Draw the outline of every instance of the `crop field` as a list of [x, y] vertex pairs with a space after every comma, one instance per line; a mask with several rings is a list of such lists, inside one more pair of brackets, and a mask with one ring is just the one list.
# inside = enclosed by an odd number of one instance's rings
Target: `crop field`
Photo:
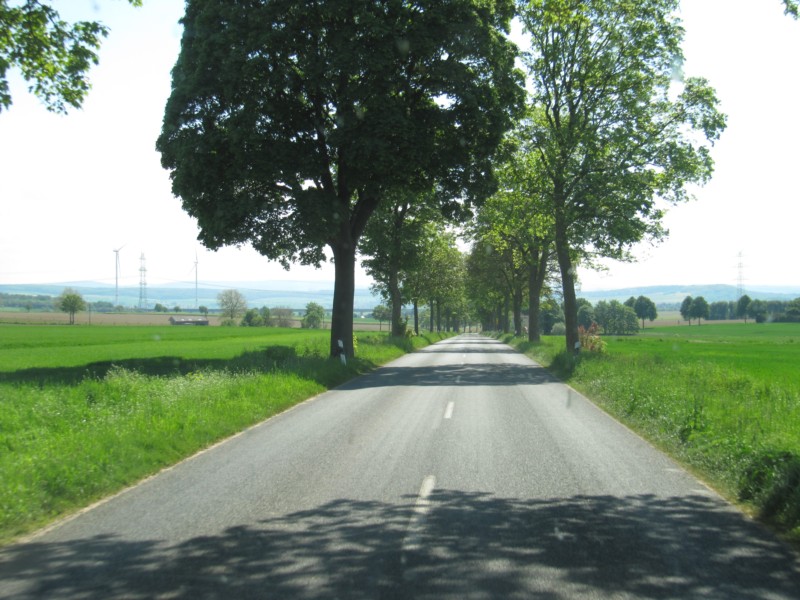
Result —
[[[77, 326], [92, 325], [122, 325], [165, 326], [170, 325], [169, 317], [199, 316], [198, 313], [117, 312], [105, 313], [93, 312], [80, 312], [75, 315], [75, 322]], [[0, 309], [0, 324], [51, 325], [69, 325], [69, 314], [62, 312], [31, 311]], [[361, 331], [386, 331], [388, 326], [386, 322], [381, 324], [377, 320], [357, 318], [354, 321], [354, 329]], [[222, 319], [219, 315], [212, 314], [208, 315], [209, 326], [217, 326], [221, 324]], [[301, 318], [296, 316], [291, 322], [291, 327], [301, 328]], [[327, 318], [324, 324], [325, 328], [330, 329], [330, 322]]]
[[603, 338], [607, 345], [603, 354], [584, 353], [575, 361], [562, 352], [563, 338], [549, 338], [536, 347], [517, 340], [519, 346], [631, 427], [686, 464], [724, 493], [752, 508], [765, 519], [800, 540], [800, 324], [755, 323], [705, 324], [699, 326], [651, 327], [636, 336]]
[[291, 406], [442, 336], [393, 339], [384, 334], [364, 332], [357, 335], [357, 357], [346, 364], [328, 358], [329, 331], [295, 329], [150, 326], [57, 326], [0, 324], [0, 544], [120, 489]]

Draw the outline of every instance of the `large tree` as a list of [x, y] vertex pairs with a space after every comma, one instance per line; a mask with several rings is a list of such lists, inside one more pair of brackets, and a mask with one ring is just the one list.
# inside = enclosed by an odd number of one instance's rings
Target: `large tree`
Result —
[[402, 306], [409, 301], [408, 294], [411, 290], [406, 284], [412, 273], [424, 267], [425, 243], [431, 224], [445, 225], [443, 219], [430, 193], [420, 195], [400, 190], [387, 198], [373, 215], [358, 248], [364, 259], [361, 263], [374, 282], [372, 289], [389, 302], [392, 336], [405, 335], [405, 322], [402, 318]]
[[[458, 247], [454, 233], [433, 228], [428, 228], [429, 237], [424, 241], [421, 268], [415, 270], [408, 283], [407, 294], [416, 307], [419, 303], [428, 302], [430, 306], [430, 331], [448, 329], [452, 326], [454, 317], [459, 317], [465, 308], [465, 260]], [[417, 326], [415, 309], [415, 331]]]
[[414, 192], [436, 188], [444, 212], [454, 212], [458, 205], [480, 199], [493, 192], [492, 159], [505, 131], [511, 126], [522, 92], [514, 62], [517, 48], [504, 36], [514, 9], [512, 0], [439, 0], [413, 3], [388, 0], [308, 1], [266, 0], [235, 3], [224, 0], [188, 0], [181, 51], [173, 72], [173, 89], [166, 107], [163, 129], [157, 145], [185, 210], [199, 221], [201, 243], [210, 248], [248, 243], [267, 258], [279, 260], [287, 269], [292, 262], [320, 265], [328, 247], [336, 269], [331, 332], [331, 354], [337, 354], [337, 340], [343, 340], [346, 354], [352, 355], [352, 315], [356, 247], [371, 215], [387, 196], [398, 189]]
[[58, 298], [56, 302], [58, 309], [69, 314], [69, 324], [75, 324], [75, 313], [85, 310], [87, 305], [81, 294], [72, 288], [66, 287]]
[[220, 311], [225, 321], [232, 323], [247, 311], [247, 301], [244, 295], [237, 290], [232, 289], [222, 291], [218, 294], [217, 299]]
[[689, 314], [690, 318], [696, 318], [698, 321], [698, 325], [700, 325], [701, 319], [708, 319], [709, 315], [709, 304], [702, 295], [692, 299], [689, 309]]
[[533, 152], [513, 135], [509, 140], [509, 151], [506, 159], [498, 169], [499, 190], [479, 208], [473, 229], [473, 236], [482, 240], [487, 247], [494, 249], [498, 257], [506, 257], [506, 263], [501, 271], [507, 275], [506, 282], [512, 296], [515, 334], [522, 335], [521, 318], [523, 296], [527, 295], [529, 319], [528, 340], [534, 342], [540, 341], [539, 322], [539, 308], [552, 254], [553, 240], [553, 221], [547, 210], [546, 191], [546, 182], [538, 152]]
[[[78, 21], [70, 24], [61, 18], [59, 12], [46, 2], [34, 0], [26, 0], [9, 7], [9, 0], [0, 0], [0, 111], [11, 107], [12, 101], [7, 79], [8, 68], [17, 68], [30, 86], [29, 90], [42, 100], [48, 110], [63, 113], [70, 107], [79, 108], [90, 87], [87, 74], [92, 65], [98, 62], [97, 52], [102, 38], [108, 35], [108, 28], [97, 21]], [[131, 5], [141, 6], [141, 0], [128, 0]]]
[[645, 329], [645, 319], [649, 319], [652, 322], [657, 318], [658, 314], [656, 305], [650, 298], [640, 295], [634, 302], [633, 308], [637, 316], [642, 322], [642, 329]]
[[309, 329], [319, 329], [324, 327], [325, 311], [323, 306], [314, 302], [310, 302], [306, 305], [305, 314], [301, 322], [301, 327]]
[[466, 258], [467, 296], [479, 317], [484, 330], [501, 331], [507, 334], [510, 330], [508, 316], [509, 308], [512, 301], [507, 278], [504, 272], [505, 257], [483, 239], [479, 237], [474, 240], [469, 253]]
[[675, 15], [679, 0], [644, 0], [634, 3], [627, 0], [529, 0], [520, 13], [531, 38], [531, 51], [527, 58], [530, 75], [532, 114], [527, 123], [530, 147], [539, 153], [549, 185], [550, 213], [554, 220], [556, 253], [562, 280], [567, 349], [571, 351], [578, 341], [575, 278], [576, 261], [587, 254], [626, 259], [629, 246], [645, 238], [659, 238], [665, 234], [661, 225], [662, 209], [656, 201], [677, 202], [687, 199], [686, 184], [706, 182], [713, 169], [708, 147], [726, 125], [713, 91], [702, 78], [673, 81], [681, 59], [682, 28]]

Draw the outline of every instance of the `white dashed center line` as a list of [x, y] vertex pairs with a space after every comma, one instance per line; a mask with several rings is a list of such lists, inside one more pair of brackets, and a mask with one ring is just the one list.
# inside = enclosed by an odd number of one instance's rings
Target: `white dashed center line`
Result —
[[454, 406], [454, 402], [450, 401], [447, 405], [445, 410], [444, 419], [451, 419], [453, 414]]
[[406, 531], [402, 546], [402, 552], [411, 552], [419, 550], [421, 543], [421, 538], [424, 527], [424, 523], [431, 506], [429, 498], [435, 486], [436, 479], [433, 475], [429, 475], [423, 481], [411, 516]]

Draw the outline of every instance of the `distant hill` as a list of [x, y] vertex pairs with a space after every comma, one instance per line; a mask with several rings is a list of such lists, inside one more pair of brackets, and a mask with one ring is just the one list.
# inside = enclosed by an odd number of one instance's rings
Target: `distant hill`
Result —
[[[285, 307], [302, 310], [309, 302], [315, 302], [328, 309], [332, 307], [333, 282], [285, 281], [272, 281], [252, 282], [209, 282], [199, 283], [196, 300], [194, 284], [175, 284], [168, 286], [147, 287], [147, 307], [152, 308], [157, 302], [169, 308], [178, 306], [184, 310], [204, 305], [210, 309], [218, 308], [217, 295], [225, 289], [236, 289], [245, 296], [250, 307]], [[658, 305], [679, 305], [686, 296], [702, 296], [709, 302], [738, 300], [737, 287], [730, 285], [671, 285], [642, 287], [595, 291], [579, 291], [578, 297], [585, 298], [594, 304], [601, 300], [617, 300], [623, 302], [630, 297], [646, 296]], [[115, 303], [115, 286], [96, 282], [63, 282], [42, 284], [0, 284], [0, 293], [13, 294], [59, 296], [66, 286], [75, 289], [89, 302], [101, 301]], [[765, 300], [791, 300], [800, 296], [800, 288], [766, 286], [762, 289], [745, 289], [750, 298]], [[367, 288], [356, 288], [353, 308], [358, 311], [370, 311], [382, 301]], [[119, 287], [119, 298], [117, 304], [130, 308], [139, 307], [139, 287]]]
[[[623, 302], [631, 297], [645, 296], [651, 299], [655, 304], [680, 304], [686, 296], [703, 296], [708, 303], [720, 301], [736, 301], [738, 297], [738, 290], [737, 286], [716, 284], [718, 285], [685, 285], [655, 286], [596, 291], [582, 291], [577, 293], [578, 297], [585, 298], [594, 304], [599, 301], [603, 300], [607, 301], [616, 300]], [[765, 286], [765, 289], [746, 289], [745, 293], [753, 299], [768, 300], [791, 300], [800, 296], [800, 286], [794, 287], [785, 287]]]
[[[328, 309], [332, 308], [333, 282], [265, 281], [261, 282], [210, 282], [200, 283], [196, 292], [194, 285], [178, 284], [171, 286], [148, 286], [146, 290], [147, 307], [152, 308], [157, 302], [169, 308], [177, 306], [187, 310], [202, 305], [212, 309], [218, 308], [217, 297], [222, 290], [235, 289], [244, 295], [250, 307], [259, 308], [263, 306], [302, 309], [310, 302], [315, 302]], [[131, 308], [139, 306], [140, 287], [120, 287], [118, 291], [118, 303], [115, 299], [116, 293], [114, 285], [92, 282], [63, 282], [42, 284], [0, 284], [0, 293], [13, 294], [59, 296], [66, 287], [71, 287], [80, 293], [87, 302], [109, 302]], [[368, 288], [356, 288], [354, 299], [354, 310], [371, 310], [382, 301], [373, 295]]]

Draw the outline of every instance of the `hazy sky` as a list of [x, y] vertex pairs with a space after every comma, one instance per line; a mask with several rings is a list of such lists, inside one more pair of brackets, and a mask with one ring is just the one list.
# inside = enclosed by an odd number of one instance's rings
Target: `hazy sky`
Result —
[[[55, 282], [90, 280], [115, 283], [115, 249], [120, 248], [120, 285], [138, 285], [143, 253], [148, 286], [193, 281], [196, 256], [200, 281], [333, 280], [333, 269], [294, 268], [289, 273], [248, 248], [207, 251], [196, 240], [198, 228], [171, 193], [169, 178], [154, 147], [170, 88], [170, 72], [179, 51], [183, 0], [145, 0], [144, 8], [134, 9], [121, 0], [71, 0], [63, 17], [99, 19], [112, 28], [90, 77], [94, 86], [83, 107], [64, 116], [48, 113], [20, 79], [11, 77], [13, 107], [0, 113], [0, 283]], [[683, 0], [685, 74], [708, 77], [718, 93], [730, 124], [713, 151], [717, 169], [711, 183], [695, 191], [696, 201], [670, 209], [665, 221], [671, 237], [659, 246], [637, 248], [638, 264], [610, 263], [608, 272], [579, 272], [584, 291], [643, 285], [737, 283], [741, 261], [745, 286], [782, 285], [800, 287], [800, 186], [796, 177], [800, 166], [800, 65], [800, 23], [783, 15], [781, 0]], [[366, 285], [370, 280], [359, 272], [356, 285]]]

